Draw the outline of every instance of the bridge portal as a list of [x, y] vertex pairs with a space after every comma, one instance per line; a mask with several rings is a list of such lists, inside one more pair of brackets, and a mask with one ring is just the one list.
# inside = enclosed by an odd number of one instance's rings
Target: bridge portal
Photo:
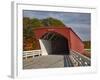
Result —
[[67, 27], [58, 27], [60, 28], [56, 27], [48, 27], [50, 28], [42, 27], [44, 28], [40, 28], [34, 29], [34, 31], [36, 38], [39, 42], [41, 47], [42, 53], [44, 55], [52, 54], [53, 56], [53, 54], [60, 55], [66, 55], [70, 54], [70, 51], [74, 51], [82, 54], [83, 52], [84, 54], [84, 44], [80, 38], [71, 28]]
[[56, 55], [54, 54], [59, 55], [68, 55], [69, 54], [69, 50], [68, 41], [65, 37], [57, 33], [53, 32], [47, 32], [49, 33], [45, 33], [40, 39], [40, 44], [42, 51], [44, 51], [45, 54], [52, 55]]

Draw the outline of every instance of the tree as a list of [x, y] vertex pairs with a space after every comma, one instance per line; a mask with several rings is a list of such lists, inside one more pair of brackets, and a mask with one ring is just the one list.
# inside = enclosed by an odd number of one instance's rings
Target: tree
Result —
[[30, 26], [34, 28], [42, 27], [43, 25], [39, 19], [35, 18], [34, 18], [30, 20]]
[[59, 27], [64, 27], [65, 26], [63, 22], [57, 19], [50, 17], [42, 20], [41, 20], [44, 26], [48, 26]]
[[26, 28], [30, 26], [30, 19], [31, 18], [25, 17], [23, 19], [23, 27]]

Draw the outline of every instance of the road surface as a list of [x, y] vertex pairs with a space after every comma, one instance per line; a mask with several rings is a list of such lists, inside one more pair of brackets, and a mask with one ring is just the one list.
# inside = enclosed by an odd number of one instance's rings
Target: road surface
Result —
[[46, 68], [58, 68], [67, 67], [71, 67], [86, 66], [90, 66], [91, 64], [91, 62], [89, 58], [85, 57], [82, 55], [75, 53], [71, 52], [70, 55], [55, 55], [41, 56], [36, 57], [32, 58], [28, 58], [27, 61], [25, 58], [23, 61], [23, 69], [31, 69]]

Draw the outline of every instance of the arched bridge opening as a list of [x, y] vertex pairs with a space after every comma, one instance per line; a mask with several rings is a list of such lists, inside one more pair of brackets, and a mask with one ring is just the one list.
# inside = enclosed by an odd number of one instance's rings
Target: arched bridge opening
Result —
[[48, 32], [46, 33], [40, 38], [42, 45], [40, 43], [41, 47], [42, 48], [43, 48], [43, 46], [48, 55], [69, 55], [69, 50], [68, 39], [58, 33], [54, 32]]

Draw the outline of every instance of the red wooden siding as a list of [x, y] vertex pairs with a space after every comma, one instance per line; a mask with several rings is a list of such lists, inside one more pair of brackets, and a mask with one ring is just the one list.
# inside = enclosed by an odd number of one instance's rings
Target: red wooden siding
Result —
[[71, 49], [77, 52], [82, 53], [84, 52], [84, 45], [82, 41], [76, 34], [77, 33], [74, 33], [70, 28], [70, 39], [71, 45]]

